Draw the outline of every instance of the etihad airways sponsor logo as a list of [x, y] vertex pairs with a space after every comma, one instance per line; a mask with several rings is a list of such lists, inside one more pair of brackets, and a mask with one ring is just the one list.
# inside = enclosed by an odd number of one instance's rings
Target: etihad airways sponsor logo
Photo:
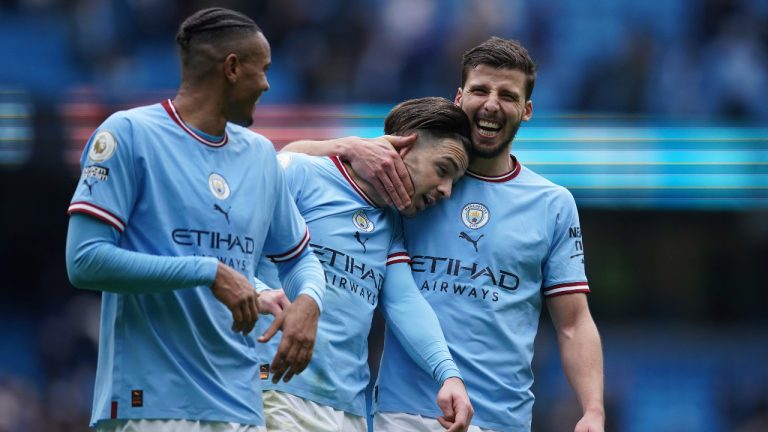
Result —
[[499, 300], [499, 291], [493, 288], [477, 287], [471, 285], [454, 282], [450, 282], [446, 280], [441, 280], [437, 281], [424, 281], [420, 286], [420, 291], [428, 291], [448, 293], [454, 295], [465, 296], [482, 300], [496, 302]]
[[466, 279], [485, 285], [490, 285], [510, 291], [514, 291], [518, 288], [520, 280], [518, 276], [510, 271], [495, 269], [490, 266], [480, 264], [472, 262], [463, 262], [457, 258], [429, 256], [417, 256], [412, 256], [412, 272], [417, 273], [421, 272]]
[[344, 290], [373, 306], [378, 303], [378, 295], [384, 284], [384, 275], [380, 270], [358, 257], [352, 255], [330, 247], [311, 243], [310, 245], [318, 259], [324, 267], [325, 278], [328, 285]]
[[359, 257], [354, 256], [333, 248], [311, 243], [310, 245], [318, 259], [326, 269], [332, 269], [340, 273], [354, 278], [370, 286], [378, 292], [383, 287], [384, 275], [373, 266], [365, 262]]
[[255, 250], [255, 242], [253, 238], [246, 236], [241, 236], [230, 233], [225, 233], [214, 231], [197, 229], [181, 228], [177, 228], [172, 231], [171, 235], [173, 242], [179, 245], [203, 248], [209, 248], [215, 250], [237, 251], [246, 254], [253, 254]]

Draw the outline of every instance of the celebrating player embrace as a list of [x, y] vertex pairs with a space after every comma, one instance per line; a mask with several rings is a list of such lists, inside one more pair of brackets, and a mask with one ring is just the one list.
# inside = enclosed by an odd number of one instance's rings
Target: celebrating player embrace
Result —
[[[575, 432], [603, 432], [604, 424], [602, 351], [596, 326], [590, 314], [585, 293], [590, 292], [585, 273], [582, 237], [575, 201], [569, 192], [531, 171], [509, 152], [520, 124], [530, 119], [533, 113], [532, 94], [536, 75], [534, 64], [525, 48], [515, 41], [492, 38], [465, 52], [462, 67], [462, 81], [454, 100], [470, 118], [474, 156], [465, 177], [455, 185], [452, 198], [435, 205], [414, 218], [405, 220], [406, 246], [411, 255], [413, 275], [423, 295], [437, 315], [451, 351], [465, 381], [475, 409], [472, 430], [530, 431], [534, 397], [531, 391], [533, 346], [542, 306], [545, 300], [558, 336], [564, 370], [580, 401], [583, 413]], [[435, 419], [441, 414], [432, 399], [437, 384], [416, 363], [392, 330], [388, 328], [379, 376], [374, 427], [375, 431], [436, 431], [442, 429]], [[401, 147], [408, 144], [393, 136], [368, 141], [352, 137], [323, 142], [300, 141], [286, 148], [313, 154], [336, 154], [349, 161], [370, 184], [391, 195], [391, 200], [401, 206], [410, 201], [412, 187], [391, 144]]]
[[[405, 352], [434, 385], [430, 400], [434, 403], [436, 396], [441, 410], [441, 423], [453, 431], [465, 431], [473, 413], [464, 385], [446, 344], [435, 314], [418, 291], [408, 264], [410, 260], [403, 242], [401, 219], [395, 210], [387, 207], [382, 196], [346, 163], [336, 157], [320, 158], [294, 153], [281, 153], [279, 157], [286, 171], [286, 180], [301, 213], [313, 234], [312, 248], [322, 263], [326, 280], [325, 308], [319, 322], [316, 352], [307, 370], [289, 382], [265, 383], [264, 404], [268, 431], [366, 431], [365, 390], [369, 380], [367, 340], [375, 307], [380, 305], [392, 336], [399, 340]], [[468, 119], [462, 110], [444, 98], [424, 98], [403, 102], [392, 109], [385, 121], [385, 132], [398, 135], [415, 134], [414, 144], [400, 152], [416, 191], [412, 205], [402, 211], [410, 216], [451, 196], [453, 182], [462, 176], [469, 162], [470, 148]], [[260, 269], [259, 279], [278, 285], [267, 269]], [[272, 358], [274, 343], [268, 351], [267, 358]]]

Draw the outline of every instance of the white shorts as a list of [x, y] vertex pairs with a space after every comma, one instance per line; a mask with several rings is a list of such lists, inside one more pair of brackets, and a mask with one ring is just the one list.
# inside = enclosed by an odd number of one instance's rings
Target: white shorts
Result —
[[[445, 430], [435, 418], [403, 413], [391, 412], [377, 412], [374, 417], [373, 428], [374, 432], [400, 432], [404, 431], [415, 432], [445, 432]], [[494, 430], [479, 427], [471, 424], [467, 432], [495, 432]]]
[[262, 391], [265, 418], [268, 432], [367, 432], [367, 424], [364, 417], [357, 416], [296, 396], [283, 392], [271, 390]]
[[180, 432], [178, 431], [191, 432], [266, 432], [266, 428], [262, 426], [246, 425], [244, 424], [225, 422], [181, 420], [141, 420], [107, 420], [99, 421], [96, 427], [97, 432]]

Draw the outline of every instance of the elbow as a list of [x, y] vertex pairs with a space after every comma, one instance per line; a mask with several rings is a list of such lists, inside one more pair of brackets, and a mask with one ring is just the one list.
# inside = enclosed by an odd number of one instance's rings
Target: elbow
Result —
[[86, 259], [82, 254], [73, 254], [67, 253], [66, 262], [66, 266], [68, 277], [70, 284], [79, 289], [94, 290], [98, 283], [91, 271], [88, 270]]
[[79, 289], [84, 289], [91, 290], [93, 286], [93, 282], [89, 276], [87, 272], [84, 271], [75, 264], [67, 264], [67, 272], [69, 281], [71, 285]]

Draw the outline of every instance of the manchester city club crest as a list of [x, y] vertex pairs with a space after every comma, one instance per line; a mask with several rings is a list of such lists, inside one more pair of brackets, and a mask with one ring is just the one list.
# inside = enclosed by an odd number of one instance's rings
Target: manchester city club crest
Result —
[[112, 157], [116, 149], [117, 143], [113, 135], [107, 131], [100, 131], [94, 138], [88, 153], [88, 158], [94, 162], [103, 162]]
[[208, 181], [210, 190], [213, 195], [219, 200], [223, 200], [227, 199], [230, 195], [230, 188], [226, 180], [221, 175], [216, 173], [212, 173], [209, 177]]
[[366, 213], [362, 210], [357, 210], [353, 215], [353, 223], [358, 230], [368, 233], [372, 232], [375, 228], [373, 223], [368, 217]]
[[461, 214], [462, 221], [469, 229], [479, 229], [487, 224], [490, 216], [489, 211], [483, 204], [477, 203], [470, 203], [463, 207]]

